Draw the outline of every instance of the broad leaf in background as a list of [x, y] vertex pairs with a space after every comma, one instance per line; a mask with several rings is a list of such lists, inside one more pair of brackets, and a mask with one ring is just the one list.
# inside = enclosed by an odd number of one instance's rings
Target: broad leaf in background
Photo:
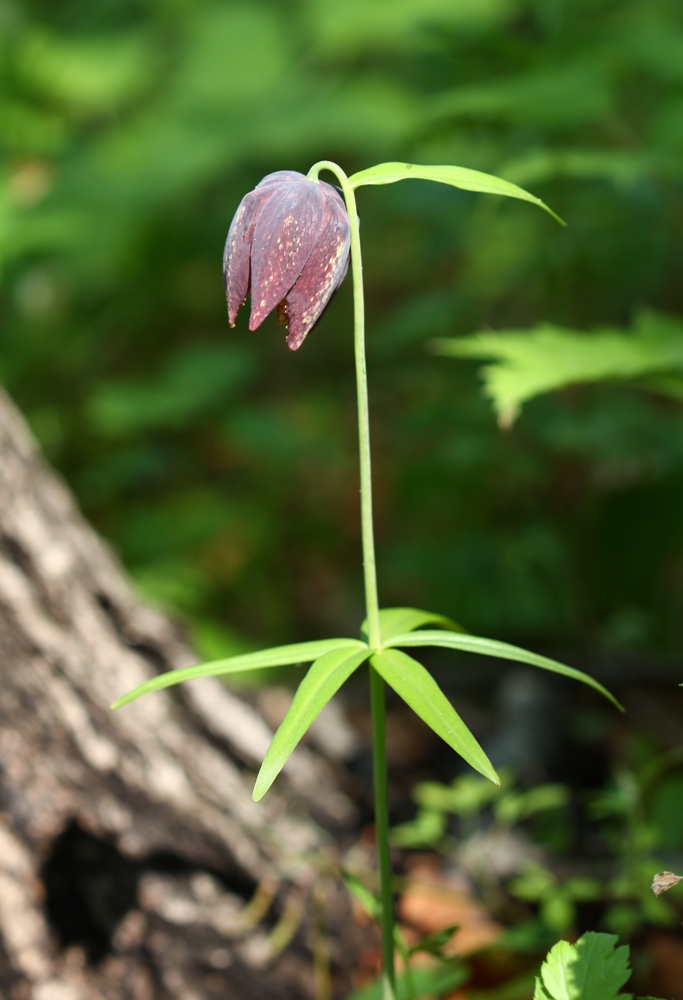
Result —
[[626, 946], [615, 948], [618, 938], [608, 934], [587, 932], [573, 945], [566, 941], [560, 941], [550, 951], [541, 969], [541, 976], [536, 981], [534, 1000], [633, 1000], [633, 994], [620, 994], [620, 988], [630, 979], [629, 950]]
[[370, 663], [382, 677], [425, 723], [463, 758], [467, 763], [494, 783], [499, 784], [498, 776], [483, 750], [427, 670], [413, 658], [396, 649], [387, 649], [372, 656]]
[[580, 681], [592, 687], [606, 697], [618, 708], [623, 711], [622, 707], [611, 693], [589, 675], [551, 659], [513, 645], [482, 637], [466, 635], [457, 635], [436, 631], [424, 630], [393, 637], [387, 644], [391, 647], [402, 647], [437, 646], [525, 663]]
[[[405, 607], [380, 609], [379, 616], [381, 640], [384, 644], [397, 635], [412, 631], [426, 625], [436, 625], [443, 629], [455, 632], [465, 632], [463, 628], [451, 619], [443, 615], [418, 609]], [[361, 625], [361, 637], [367, 642], [367, 618]]]
[[249, 671], [258, 669], [309, 662], [334, 651], [343, 651], [347, 656], [367, 649], [367, 645], [357, 639], [335, 639], [317, 640], [263, 650], [166, 672], [155, 677], [127, 693], [112, 704], [114, 710], [146, 694], [186, 681], [202, 677], [224, 675]]
[[518, 186], [493, 175], [463, 167], [446, 165], [438, 166], [430, 166], [396, 162], [388, 162], [354, 173], [349, 179], [352, 187], [356, 188], [367, 185], [382, 185], [408, 179], [419, 179], [432, 181], [456, 187], [462, 190], [505, 196], [529, 202], [543, 209], [561, 224], [566, 225], [545, 203]]
[[481, 370], [485, 385], [484, 391], [492, 400], [502, 426], [510, 426], [518, 416], [522, 404], [535, 396], [578, 383], [608, 380], [640, 380], [649, 377], [645, 387], [683, 399], [683, 320], [645, 312], [637, 318], [632, 331], [628, 332], [617, 328], [598, 328], [590, 334], [566, 329], [548, 324], [541, 324], [529, 331], [514, 330], [480, 334], [463, 338], [443, 338], [434, 342], [437, 353], [458, 357], [489, 358], [494, 362]]
[[326, 653], [314, 662], [299, 687], [284, 719], [274, 736], [259, 771], [253, 793], [254, 801], [260, 800], [265, 794], [304, 734], [322, 709], [351, 675], [371, 654], [370, 648], [366, 646], [358, 652], [343, 648], [335, 648]]

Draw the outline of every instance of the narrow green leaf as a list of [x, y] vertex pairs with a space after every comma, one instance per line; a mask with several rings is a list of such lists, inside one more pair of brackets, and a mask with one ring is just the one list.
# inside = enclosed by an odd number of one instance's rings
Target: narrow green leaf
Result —
[[309, 662], [333, 650], [342, 649], [346, 651], [359, 650], [366, 648], [364, 643], [356, 639], [340, 638], [307, 642], [272, 648], [166, 672], [155, 677], [124, 695], [112, 704], [111, 709], [115, 710], [144, 695], [185, 681], [201, 677], [221, 675], [303, 662]]
[[262, 798], [317, 715], [352, 673], [368, 658], [372, 651], [365, 645], [360, 651], [351, 652], [345, 648], [332, 649], [314, 662], [299, 687], [284, 719], [274, 736], [259, 771], [252, 796], [256, 802]]
[[373, 919], [379, 920], [381, 915], [381, 905], [379, 899], [354, 876], [346, 870], [342, 868], [341, 873], [342, 879], [350, 892], [359, 903], [367, 915]]
[[476, 770], [496, 784], [500, 784], [499, 778], [481, 747], [426, 669], [410, 656], [395, 649], [387, 649], [372, 656], [371, 665], [427, 725]]
[[398, 162], [390, 162], [380, 164], [354, 174], [348, 179], [353, 189], [367, 185], [382, 185], [408, 179], [421, 179], [442, 183], [464, 190], [505, 196], [529, 202], [541, 208], [564, 226], [565, 222], [541, 200], [514, 184], [493, 175], [467, 168], [447, 165], [437, 166], [429, 166]]
[[463, 634], [459, 635], [437, 631], [426, 630], [409, 633], [394, 637], [388, 643], [388, 647], [404, 647], [437, 646], [529, 664], [582, 682], [594, 688], [614, 704], [621, 711], [625, 710], [612, 694], [597, 681], [583, 672], [567, 666], [554, 660], [509, 644], [486, 638]]
[[[467, 981], [470, 975], [469, 971], [461, 959], [452, 958], [445, 962], [431, 966], [412, 968], [409, 975], [403, 974], [396, 977], [396, 1000], [412, 1000], [416, 997], [441, 997], [452, 992]], [[353, 992], [347, 1000], [385, 1000], [382, 978], [377, 980]]]
[[429, 934], [424, 937], [409, 949], [409, 956], [421, 952], [427, 953], [446, 960], [449, 956], [443, 955], [443, 949], [448, 945], [456, 931], [460, 928], [460, 924], [451, 924], [435, 932]]
[[[380, 629], [382, 643], [388, 642], [393, 636], [409, 632], [428, 624], [436, 625], [444, 629], [456, 632], [465, 632], [463, 628], [451, 619], [440, 614], [408, 607], [383, 608], [379, 611]], [[366, 617], [361, 626], [361, 637], [367, 642], [368, 623]]]

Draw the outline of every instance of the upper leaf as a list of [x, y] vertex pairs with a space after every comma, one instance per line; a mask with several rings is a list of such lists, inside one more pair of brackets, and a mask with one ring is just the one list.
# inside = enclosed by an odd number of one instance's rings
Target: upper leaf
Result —
[[387, 644], [391, 647], [434, 646], [443, 647], [525, 663], [583, 682], [601, 693], [623, 712], [622, 707], [612, 694], [597, 681], [583, 672], [567, 666], [557, 661], [509, 644], [486, 638], [462, 634], [445, 633], [437, 631], [424, 630], [393, 637]]
[[314, 662], [300, 685], [285, 717], [272, 740], [258, 774], [253, 794], [254, 801], [258, 801], [267, 791], [306, 731], [322, 709], [347, 679], [370, 656], [371, 650], [366, 646], [358, 652], [338, 647], [327, 652]]
[[561, 224], [566, 225], [543, 201], [514, 184], [493, 175], [467, 168], [447, 165], [439, 166], [428, 166], [397, 162], [387, 162], [353, 174], [348, 180], [354, 189], [366, 185], [378, 185], [392, 183], [407, 179], [424, 179], [449, 185], [464, 190], [505, 196], [529, 202], [543, 209]]
[[127, 693], [112, 704], [111, 708], [115, 710], [145, 694], [174, 685], [181, 682], [201, 677], [243, 672], [257, 669], [309, 662], [333, 650], [357, 651], [367, 648], [366, 644], [356, 639], [339, 638], [313, 641], [272, 648], [166, 672], [155, 677]]
[[625, 946], [614, 949], [618, 938], [608, 934], [587, 932], [573, 945], [566, 941], [560, 941], [550, 951], [541, 969], [542, 991], [538, 980], [535, 1000], [546, 1000], [546, 996], [553, 1000], [633, 1000], [632, 994], [620, 994], [620, 990], [630, 977], [631, 971], [628, 966], [630, 950]]
[[[379, 612], [380, 630], [381, 640], [383, 644], [387, 642], [396, 635], [412, 631], [428, 624], [437, 625], [446, 630], [457, 632], [465, 632], [463, 628], [451, 619], [440, 614], [408, 607], [383, 608]], [[368, 638], [368, 623], [366, 617], [361, 626], [361, 636], [366, 642]]]
[[371, 665], [427, 725], [476, 770], [496, 784], [500, 783], [498, 776], [483, 750], [427, 670], [410, 656], [395, 649], [388, 649], [371, 656]]

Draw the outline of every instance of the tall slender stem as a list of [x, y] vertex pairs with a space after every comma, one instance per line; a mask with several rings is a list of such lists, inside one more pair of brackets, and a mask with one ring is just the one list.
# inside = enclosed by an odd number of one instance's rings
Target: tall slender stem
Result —
[[[358, 414], [362, 542], [366, 609], [369, 645], [376, 648], [381, 647], [381, 637], [374, 536], [368, 391], [365, 346], [364, 303], [361, 246], [355, 194], [344, 171], [332, 161], [320, 161], [311, 168], [307, 177], [317, 181], [320, 170], [327, 169], [337, 177], [343, 191], [350, 222], [350, 247], [354, 297], [354, 337]], [[379, 868], [382, 919], [383, 1000], [394, 1000], [395, 989], [392, 874], [389, 841], [385, 708], [385, 684], [379, 675], [370, 664], [370, 683], [373, 741], [373, 760], [376, 832]]]

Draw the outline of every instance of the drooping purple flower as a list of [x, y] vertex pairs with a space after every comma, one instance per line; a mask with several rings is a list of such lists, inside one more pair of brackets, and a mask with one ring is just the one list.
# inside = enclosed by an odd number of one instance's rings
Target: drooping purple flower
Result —
[[311, 180], [296, 171], [279, 171], [268, 175], [241, 201], [230, 227], [223, 257], [223, 269], [230, 326], [234, 326], [237, 314], [251, 291], [250, 330], [255, 330], [273, 309], [278, 308], [278, 320], [287, 324], [287, 347], [296, 351], [320, 317], [332, 296], [341, 284], [348, 270], [350, 241], [349, 220], [343, 200], [335, 188], [324, 182]]

